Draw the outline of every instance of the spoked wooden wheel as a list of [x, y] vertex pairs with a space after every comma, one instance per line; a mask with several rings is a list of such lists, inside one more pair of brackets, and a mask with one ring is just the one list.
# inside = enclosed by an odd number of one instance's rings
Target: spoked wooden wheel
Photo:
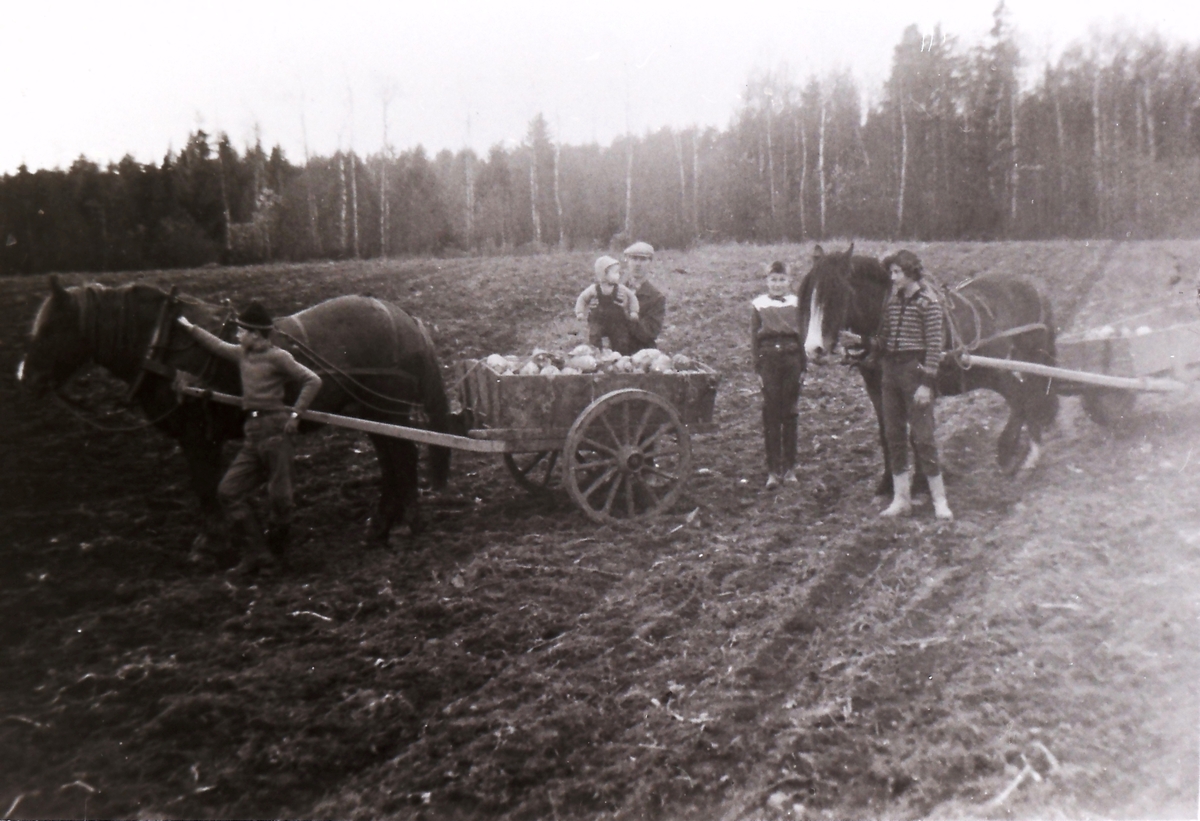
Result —
[[1082, 395], [1082, 404], [1085, 411], [1094, 422], [1104, 427], [1112, 427], [1124, 421], [1132, 411], [1136, 400], [1136, 393], [1127, 390], [1099, 388], [1085, 391]]
[[556, 450], [525, 453], [503, 454], [504, 463], [518, 485], [531, 493], [545, 493], [554, 491], [562, 487], [563, 472], [560, 468], [560, 452]]
[[571, 496], [591, 519], [601, 522], [648, 517], [669, 508], [679, 496], [691, 472], [691, 457], [688, 431], [670, 403], [656, 394], [637, 389], [624, 389], [604, 395], [587, 407], [569, 430], [564, 451], [564, 482]]

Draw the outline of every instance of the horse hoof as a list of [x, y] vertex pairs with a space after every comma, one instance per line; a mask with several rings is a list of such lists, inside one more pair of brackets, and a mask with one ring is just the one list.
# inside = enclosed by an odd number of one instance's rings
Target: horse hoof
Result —
[[388, 545], [390, 533], [390, 527], [381, 525], [374, 516], [368, 522], [367, 528], [364, 540], [367, 544], [372, 545], [385, 547]]

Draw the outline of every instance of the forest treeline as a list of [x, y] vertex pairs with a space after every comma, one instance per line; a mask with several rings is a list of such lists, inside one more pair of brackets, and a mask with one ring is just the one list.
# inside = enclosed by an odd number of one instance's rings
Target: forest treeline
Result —
[[548, 247], [605, 247], [635, 238], [677, 248], [701, 241], [802, 241], [831, 236], [929, 240], [1080, 237], [1136, 238], [1196, 236], [1200, 223], [1200, 49], [1167, 45], [1158, 34], [1097, 36], [1068, 50], [1022, 89], [1022, 60], [1002, 3], [984, 42], [965, 47], [952, 37], [909, 27], [894, 50], [891, 72], [878, 102], [864, 107], [861, 91], [847, 71], [796, 83], [785, 68], [749, 77], [741, 106], [726, 129], [666, 129], [617, 139], [610, 146], [560, 144], [539, 114], [519, 146], [496, 145], [483, 157], [468, 149], [428, 156], [423, 148], [361, 156], [351, 150], [294, 163], [277, 147], [267, 153], [260, 143], [239, 152], [226, 137], [197, 131], [158, 164], [142, 164], [129, 157], [103, 168], [81, 156], [68, 170], [21, 170], [0, 178], [0, 270], [10, 273], [118, 270], [261, 261], [520, 251]]

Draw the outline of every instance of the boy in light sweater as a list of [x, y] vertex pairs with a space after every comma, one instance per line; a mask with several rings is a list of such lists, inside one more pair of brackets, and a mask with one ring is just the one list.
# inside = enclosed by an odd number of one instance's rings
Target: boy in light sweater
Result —
[[762, 413], [768, 475], [766, 489], [776, 488], [782, 481], [793, 483], [798, 481], [794, 471], [797, 446], [797, 405], [807, 358], [801, 340], [799, 303], [796, 295], [790, 292], [791, 281], [786, 266], [777, 260], [771, 264], [766, 277], [767, 293], [754, 298], [751, 325], [751, 348], [755, 371], [759, 375], [762, 387], [763, 404]]
[[[218, 493], [235, 545], [247, 544], [237, 571], [250, 574], [275, 564], [277, 556], [281, 558], [288, 544], [291, 516], [294, 505], [292, 485], [293, 437], [299, 430], [299, 415], [310, 406], [321, 386], [322, 378], [270, 341], [273, 319], [262, 305], [254, 301], [237, 317], [237, 345], [225, 342], [182, 316], [177, 321], [200, 345], [215, 355], [238, 364], [241, 378], [243, 407], [247, 412], [242, 447], [219, 484]], [[266, 477], [270, 505], [265, 539], [249, 498]], [[289, 382], [300, 383], [301, 390], [293, 408], [284, 404], [284, 389]]]

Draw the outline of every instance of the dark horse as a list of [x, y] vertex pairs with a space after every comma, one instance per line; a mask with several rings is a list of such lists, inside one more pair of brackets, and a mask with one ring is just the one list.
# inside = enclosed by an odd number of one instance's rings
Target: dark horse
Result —
[[[51, 276], [51, 295], [43, 302], [34, 323], [29, 348], [18, 372], [20, 381], [38, 393], [61, 388], [81, 367], [94, 362], [130, 385], [129, 398], [141, 407], [147, 419], [181, 444], [205, 518], [206, 536], [219, 532], [220, 512], [216, 493], [222, 470], [222, 443], [242, 436], [243, 413], [239, 408], [196, 399], [180, 399], [172, 384], [177, 370], [201, 377], [204, 385], [220, 392], [240, 394], [237, 365], [209, 354], [178, 328], [174, 318], [182, 314], [194, 323], [227, 338], [232, 330], [233, 309], [174, 296], [142, 283], [109, 288], [96, 284], [66, 288]], [[431, 429], [446, 432], [451, 422], [441, 371], [431, 339], [421, 323], [393, 304], [364, 296], [342, 296], [276, 320], [272, 340], [322, 376], [323, 385], [311, 409], [406, 425], [415, 409], [423, 413]], [[385, 543], [393, 523], [404, 520], [415, 534], [423, 527], [417, 504], [417, 446], [408, 440], [372, 435], [382, 474], [382, 494], [368, 530], [372, 538]], [[449, 475], [450, 449], [431, 446], [431, 479], [436, 488], [444, 485]]]
[[[943, 358], [937, 381], [940, 395], [956, 395], [984, 387], [1003, 395], [1011, 413], [996, 445], [1000, 469], [1009, 474], [1037, 464], [1043, 430], [1054, 421], [1059, 403], [1046, 378], [980, 367], [962, 367], [956, 354], [965, 351], [981, 355], [1051, 365], [1055, 363], [1055, 333], [1051, 305], [1028, 279], [1007, 274], [983, 275], [939, 294], [948, 315], [950, 353]], [[799, 299], [806, 336], [805, 347], [810, 360], [833, 351], [841, 331], [849, 331], [867, 342], [879, 332], [883, 306], [891, 286], [889, 273], [876, 258], [853, 255], [853, 244], [844, 252], [824, 253], [819, 245], [815, 248], [813, 266], [801, 283]], [[892, 494], [892, 477], [883, 428], [881, 393], [881, 368], [876, 357], [868, 356], [858, 364], [879, 422], [885, 472], [875, 492], [881, 495]], [[1022, 429], [1029, 431], [1028, 453], [1022, 453]]]

